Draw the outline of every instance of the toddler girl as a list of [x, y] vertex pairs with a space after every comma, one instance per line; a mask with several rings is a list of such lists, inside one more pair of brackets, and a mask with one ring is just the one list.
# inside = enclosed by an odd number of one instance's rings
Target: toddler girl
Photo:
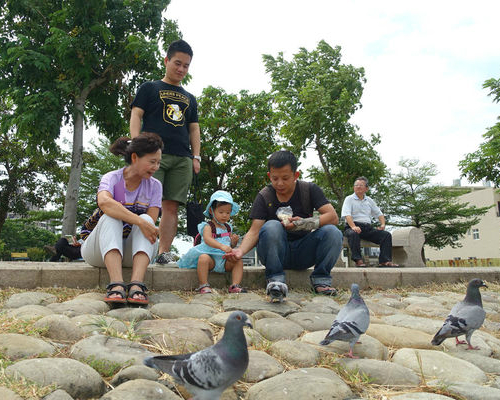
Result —
[[204, 213], [205, 216], [212, 219], [209, 223], [203, 222], [198, 225], [198, 230], [201, 237], [201, 243], [193, 247], [180, 259], [178, 264], [180, 268], [196, 268], [200, 286], [196, 290], [203, 294], [212, 292], [208, 280], [208, 273], [213, 270], [220, 273], [227, 271], [232, 271], [232, 284], [229, 288], [229, 293], [241, 293], [247, 291], [240, 286], [243, 273], [243, 262], [241, 259], [236, 261], [225, 260], [224, 255], [232, 250], [239, 240], [239, 236], [231, 233], [231, 227], [228, 223], [230, 217], [235, 215], [239, 210], [239, 205], [233, 201], [231, 194], [225, 191], [219, 190], [212, 194], [210, 201]]

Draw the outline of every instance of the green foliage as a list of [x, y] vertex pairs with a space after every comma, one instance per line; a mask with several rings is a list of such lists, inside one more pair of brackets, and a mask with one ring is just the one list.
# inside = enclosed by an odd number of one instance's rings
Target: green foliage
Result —
[[485, 214], [490, 207], [481, 207], [471, 206], [467, 203], [459, 202], [458, 197], [466, 193], [467, 189], [451, 188], [431, 184], [430, 179], [438, 173], [434, 164], [430, 163], [419, 165], [419, 160], [402, 160], [399, 164], [402, 169], [399, 173], [391, 176], [388, 186], [389, 195], [386, 199], [386, 204], [380, 204], [390, 220], [390, 225], [397, 226], [413, 226], [423, 229], [425, 236], [425, 243], [430, 246], [439, 249], [447, 246], [460, 247], [459, 239], [473, 226], [479, 222], [480, 216]]
[[10, 258], [10, 253], [11, 253], [8, 249], [5, 242], [4, 241], [0, 239], [0, 260], [9, 260]]
[[29, 247], [31, 248], [27, 248], [27, 252], [28, 258], [32, 261], [44, 261], [46, 258], [46, 253], [44, 249], [39, 247]]
[[229, 191], [233, 197], [241, 206], [242, 211], [236, 216], [234, 221], [242, 233], [246, 231], [248, 222], [248, 212], [258, 191], [266, 185], [267, 159], [270, 154], [277, 149], [278, 145], [275, 138], [277, 121], [273, 109], [270, 95], [263, 92], [256, 94], [251, 94], [246, 91], [242, 91], [238, 94], [230, 94], [219, 88], [209, 87], [204, 89], [202, 96], [198, 100], [198, 107], [200, 124], [203, 128], [201, 134], [201, 153], [203, 160], [199, 177], [202, 188], [202, 194], [201, 199], [203, 204], [207, 204], [211, 194], [215, 191], [221, 189]]
[[61, 184], [64, 178], [64, 170], [60, 165], [64, 159], [64, 153], [56, 149], [49, 151], [39, 147], [31, 145], [23, 139], [16, 127], [10, 125], [12, 121], [13, 106], [10, 102], [0, 101], [0, 231], [9, 212], [23, 216], [27, 215], [29, 209], [34, 204], [45, 206], [49, 201], [61, 195]]
[[77, 224], [80, 225], [90, 216], [97, 206], [96, 198], [100, 180], [105, 173], [118, 169], [125, 166], [123, 158], [114, 155], [109, 152], [110, 140], [101, 136], [96, 143], [92, 141], [90, 142], [91, 146], [89, 151], [83, 153], [83, 164], [79, 198], [77, 210]]
[[0, 234], [0, 238], [4, 243], [9, 252], [26, 252], [28, 248], [39, 247], [43, 248], [44, 245], [51, 245], [55, 243], [58, 237], [50, 231], [38, 227], [33, 224], [20, 219], [7, 219]]
[[113, 139], [128, 134], [129, 105], [139, 83], [162, 76], [163, 62], [159, 49], [159, 38], [171, 40], [180, 36], [176, 22], [165, 20], [162, 15], [171, 0], [151, 0], [145, 5], [142, 0], [113, 1], [89, 0], [84, 1], [34, 0], [6, 1], [0, 12], [0, 97], [9, 96], [15, 106], [9, 122], [11, 127], [15, 126], [20, 137], [33, 146], [39, 146], [45, 149], [54, 149], [62, 122], [73, 123], [74, 136], [71, 168], [65, 203], [63, 222], [63, 233], [71, 233], [75, 227], [76, 206], [80, 181], [84, 118], [96, 125], [103, 134]]
[[121, 369], [133, 365], [133, 360], [130, 360], [123, 364], [105, 359], [96, 359], [93, 355], [84, 360], [82, 360], [99, 373], [102, 377], [111, 377], [117, 373]]
[[464, 159], [459, 162], [459, 167], [463, 176], [472, 182], [478, 182], [484, 179], [492, 182], [496, 187], [500, 187], [500, 123], [497, 123], [484, 134], [485, 141], [479, 145], [479, 149], [466, 155]]
[[[489, 129], [483, 136], [485, 140], [480, 146], [479, 149], [466, 155], [464, 160], [459, 162], [459, 167], [463, 176], [472, 182], [478, 182], [484, 179], [492, 182], [496, 187], [500, 187], [500, 122]], [[489, 95], [493, 97], [494, 102], [500, 102], [500, 79], [492, 79], [486, 81], [482, 87], [491, 89]]]
[[361, 107], [360, 101], [365, 81], [364, 69], [342, 64], [340, 47], [333, 48], [324, 41], [320, 41], [316, 49], [310, 52], [303, 48], [294, 56], [292, 61], [285, 60], [281, 52], [276, 58], [269, 55], [263, 56], [267, 72], [271, 73], [272, 89], [278, 104], [279, 115], [282, 123], [281, 134], [292, 143], [296, 153], [302, 153], [305, 157], [310, 148], [314, 149], [320, 161], [320, 167], [313, 168], [310, 172], [314, 180], [341, 205], [346, 194], [351, 191], [353, 180], [360, 175], [365, 175], [374, 183], [379, 182], [386, 174], [386, 167], [373, 147], [380, 143], [379, 135], [372, 135], [369, 141], [357, 133], [357, 127], [348, 122], [355, 111]]

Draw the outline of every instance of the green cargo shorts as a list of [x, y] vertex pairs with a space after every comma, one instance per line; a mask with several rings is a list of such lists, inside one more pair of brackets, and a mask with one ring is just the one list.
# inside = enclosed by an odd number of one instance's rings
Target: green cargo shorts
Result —
[[169, 200], [176, 201], [182, 205], [186, 204], [189, 188], [192, 180], [193, 168], [193, 163], [191, 157], [185, 157], [168, 154], [162, 154], [162, 156], [159, 168], [153, 176], [162, 183], [163, 189], [163, 200]]

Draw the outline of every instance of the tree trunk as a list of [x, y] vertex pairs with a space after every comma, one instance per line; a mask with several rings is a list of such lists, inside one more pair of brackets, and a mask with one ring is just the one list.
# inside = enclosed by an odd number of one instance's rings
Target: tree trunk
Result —
[[108, 67], [102, 77], [97, 78], [93, 80], [82, 90], [80, 94], [75, 100], [75, 111], [73, 117], [74, 130], [73, 137], [73, 141], [72, 162], [69, 180], [66, 194], [63, 218], [62, 235], [74, 235], [76, 231], [76, 214], [81, 177], [82, 165], [83, 141], [83, 130], [85, 103], [88, 96], [93, 89], [106, 81], [106, 74], [110, 68]]
[[83, 144], [83, 124], [85, 99], [81, 96], [75, 100], [75, 111], [73, 119], [74, 128], [73, 137], [73, 141], [72, 160], [69, 180], [65, 200], [62, 230], [62, 235], [74, 235], [76, 231], [76, 215], [79, 190], [81, 179]]

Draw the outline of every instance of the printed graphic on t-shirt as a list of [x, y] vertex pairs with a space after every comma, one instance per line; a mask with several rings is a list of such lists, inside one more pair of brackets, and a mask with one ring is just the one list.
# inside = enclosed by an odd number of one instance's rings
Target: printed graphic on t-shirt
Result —
[[181, 93], [171, 90], [160, 90], [159, 95], [163, 103], [163, 117], [164, 121], [176, 127], [184, 125], [185, 121], [185, 113], [188, 108], [190, 104], [189, 97]]

